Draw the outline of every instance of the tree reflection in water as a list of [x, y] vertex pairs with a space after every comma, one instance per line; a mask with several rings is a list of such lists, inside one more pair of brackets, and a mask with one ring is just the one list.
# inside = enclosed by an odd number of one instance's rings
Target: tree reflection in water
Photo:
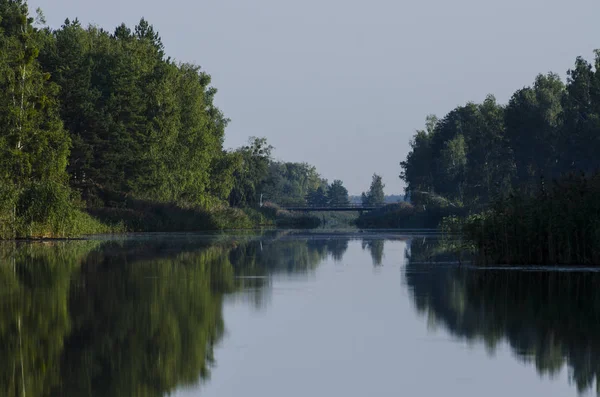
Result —
[[259, 294], [269, 286], [269, 277], [280, 272], [295, 274], [312, 271], [329, 255], [340, 259], [348, 245], [347, 240], [329, 241], [304, 237], [286, 239], [277, 235], [264, 239], [226, 239], [216, 242], [197, 238], [153, 239], [127, 239], [117, 242], [55, 242], [47, 244], [0, 244], [0, 356], [0, 388], [9, 396], [80, 396], [163, 396], [182, 386], [196, 384], [209, 377], [214, 358], [213, 350], [224, 334], [222, 311], [224, 295], [251, 287]]
[[0, 352], [3, 358], [0, 370], [0, 388], [10, 395], [42, 396], [47, 395], [142, 396], [163, 395], [180, 385], [193, 384], [208, 376], [213, 357], [213, 347], [223, 335], [222, 295], [234, 289], [233, 269], [223, 247], [173, 247], [172, 242], [167, 247], [146, 242], [129, 241], [121, 243], [108, 243], [98, 247], [99, 243], [53, 243], [49, 247], [38, 244], [3, 247], [0, 274], [4, 295], [0, 307]]
[[[572, 379], [580, 393], [595, 386], [599, 396], [600, 392], [597, 380], [600, 373], [600, 287], [600, 273], [593, 272], [498, 270], [477, 269], [453, 266], [435, 265], [435, 261], [443, 257], [443, 246], [433, 239], [412, 241], [408, 255], [409, 259], [405, 275], [417, 311], [428, 316], [432, 324], [441, 325], [451, 334], [469, 341], [482, 341], [492, 354], [500, 342], [507, 341], [520, 360], [534, 363], [540, 375], [557, 373], [564, 365], [568, 366]], [[429, 258], [431, 265], [422, 263], [423, 258]]]
[[384, 256], [384, 248], [385, 240], [383, 239], [372, 238], [368, 239], [362, 239], [362, 249], [369, 251], [373, 262], [373, 266], [381, 266], [383, 262]]
[[[342, 260], [350, 237], [273, 234], [260, 239], [245, 238], [216, 241], [181, 238], [168, 240], [136, 239], [108, 242], [95, 241], [41, 244], [0, 244], [0, 388], [8, 396], [114, 396], [163, 396], [182, 386], [196, 384], [209, 377], [214, 359], [213, 347], [222, 339], [225, 327], [222, 314], [224, 297], [238, 291], [250, 290], [259, 296], [269, 290], [271, 275], [297, 275], [312, 272], [326, 259]], [[593, 388], [600, 371], [600, 274], [588, 272], [481, 270], [444, 264], [454, 259], [436, 239], [415, 237], [410, 243], [405, 278], [417, 311], [430, 317], [431, 323], [443, 327], [451, 334], [469, 341], [483, 341], [490, 352], [494, 352], [501, 341], [506, 341], [521, 360], [534, 363], [540, 374], [554, 374], [566, 365], [578, 390]], [[384, 263], [384, 240], [371, 236], [362, 244], [370, 253], [374, 264]]]

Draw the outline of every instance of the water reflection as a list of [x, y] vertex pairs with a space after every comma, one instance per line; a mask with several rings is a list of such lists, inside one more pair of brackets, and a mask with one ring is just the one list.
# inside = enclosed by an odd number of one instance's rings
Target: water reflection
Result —
[[[196, 385], [209, 378], [215, 362], [214, 348], [224, 336], [223, 304], [226, 298], [244, 296], [255, 306], [264, 308], [264, 301], [272, 295], [273, 278], [293, 278], [315, 275], [318, 267], [329, 259], [335, 262], [343, 261], [352, 240], [358, 240], [358, 235], [325, 235], [273, 232], [265, 235], [216, 238], [181, 236], [171, 238], [155, 237], [102, 241], [0, 245], [0, 390], [8, 396], [164, 396], [183, 386]], [[456, 256], [436, 238], [397, 236], [393, 239], [410, 239], [407, 264], [403, 271], [416, 311], [428, 317], [430, 325], [470, 342], [478, 342], [492, 354], [507, 340], [518, 359], [536, 366], [540, 374], [554, 374], [566, 366], [579, 391], [593, 388], [600, 371], [600, 273], [487, 270], [478, 270], [455, 266]], [[391, 243], [386, 246], [386, 237], [366, 234], [352, 248], [367, 250], [374, 266], [379, 266], [392, 259]]]
[[[433, 327], [441, 326], [454, 336], [471, 342], [481, 341], [492, 356], [501, 341], [507, 341], [519, 360], [535, 365], [539, 374], [556, 375], [565, 365], [569, 368], [570, 378], [580, 393], [592, 388], [595, 382], [598, 395], [600, 391], [597, 381], [600, 371], [600, 287], [600, 274], [591, 272], [525, 271], [513, 270], [484, 270], [438, 264], [449, 258], [441, 243], [433, 239], [414, 239], [408, 253], [410, 259], [405, 271], [406, 281], [417, 311], [426, 316]], [[429, 260], [430, 264], [425, 264], [423, 260]]]
[[0, 358], [0, 389], [8, 396], [19, 396], [23, 395], [38, 396], [45, 395], [59, 384], [60, 374], [59, 364], [65, 341], [72, 327], [72, 319], [68, 312], [68, 304], [71, 281], [78, 272], [78, 266], [87, 251], [93, 248], [93, 243], [77, 244], [69, 247], [65, 244], [43, 245], [18, 245], [13, 243], [0, 245]]
[[241, 243], [231, 250], [229, 257], [234, 268], [239, 289], [246, 294], [237, 294], [238, 298], [245, 298], [257, 308], [264, 308], [272, 293], [271, 276], [284, 276], [293, 278], [303, 276], [313, 272], [316, 268], [330, 256], [335, 261], [341, 261], [348, 247], [349, 238], [342, 236], [316, 236], [311, 233], [293, 232], [281, 232], [269, 233], [261, 238], [247, 241]]
[[370, 239], [362, 239], [362, 249], [369, 251], [373, 262], [373, 266], [381, 266], [383, 262], [384, 254], [384, 249], [385, 239], [368, 238]]
[[235, 289], [233, 268], [228, 259], [226, 247], [171, 242], [165, 245], [158, 242], [126, 241], [119, 243], [84, 242], [3, 246], [0, 269], [2, 296], [0, 307], [0, 389], [10, 396], [77, 396], [82, 395], [105, 396], [162, 396], [179, 386], [193, 384], [208, 376], [213, 358], [213, 347], [223, 335], [222, 295]]
[[247, 237], [216, 239], [180, 236], [176, 238], [145, 237], [116, 241], [58, 242], [43, 244], [0, 244], [0, 390], [8, 396], [80, 396], [163, 396], [182, 386], [196, 385], [209, 377], [214, 360], [213, 348], [222, 338], [225, 327], [222, 314], [224, 296], [239, 291], [253, 291], [257, 303], [269, 288], [271, 276], [279, 274], [298, 275], [313, 271], [328, 256], [340, 260], [348, 246], [348, 239], [319, 239], [309, 235], [289, 236], [284, 233], [272, 233], [260, 238]]

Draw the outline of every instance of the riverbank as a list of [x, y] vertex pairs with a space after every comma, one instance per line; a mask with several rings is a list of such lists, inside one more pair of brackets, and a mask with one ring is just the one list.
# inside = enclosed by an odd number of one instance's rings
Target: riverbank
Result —
[[487, 211], [466, 218], [462, 223], [462, 230], [467, 238], [473, 242], [477, 255], [477, 263], [483, 265], [497, 264], [516, 265], [600, 265], [600, 172], [590, 175], [570, 175], [552, 183], [549, 187], [543, 183], [534, 194], [515, 193], [503, 200], [496, 201]]
[[448, 235], [462, 235], [459, 250], [468, 251], [472, 254], [473, 264], [483, 266], [497, 265], [540, 266], [569, 265], [592, 266], [600, 265], [600, 173], [568, 175], [546, 184], [542, 181], [536, 190], [519, 190], [501, 195], [484, 207], [465, 208], [453, 205], [434, 205], [420, 201], [418, 205], [403, 203], [386, 206], [378, 210], [361, 215], [356, 223], [361, 228], [435, 228]]
[[27, 222], [21, 218], [15, 218], [6, 213], [0, 227], [0, 240], [19, 239], [51, 239], [55, 240], [79, 238], [88, 235], [136, 233], [141, 232], [192, 232], [230, 230], [246, 230], [260, 228], [307, 229], [319, 227], [322, 221], [320, 217], [309, 214], [288, 212], [272, 206], [257, 209], [251, 208], [234, 208], [223, 205], [207, 209], [196, 207], [183, 207], [173, 203], [155, 203], [147, 201], [131, 199], [123, 202], [120, 206], [91, 208], [71, 208], [61, 217], [53, 217], [43, 222]]

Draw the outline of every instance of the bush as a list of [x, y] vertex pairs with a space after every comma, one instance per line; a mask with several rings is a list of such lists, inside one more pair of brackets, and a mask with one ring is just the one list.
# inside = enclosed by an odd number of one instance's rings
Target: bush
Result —
[[445, 217], [462, 214], [463, 208], [434, 203], [427, 205], [414, 205], [404, 202], [399, 203], [387, 205], [377, 210], [364, 213], [360, 215], [356, 222], [357, 226], [363, 228], [437, 228]]
[[315, 228], [319, 227], [321, 225], [321, 221], [318, 216], [306, 213], [302, 213], [292, 212], [281, 210], [277, 212], [276, 219], [276, 226], [282, 228], [300, 228], [304, 229]]

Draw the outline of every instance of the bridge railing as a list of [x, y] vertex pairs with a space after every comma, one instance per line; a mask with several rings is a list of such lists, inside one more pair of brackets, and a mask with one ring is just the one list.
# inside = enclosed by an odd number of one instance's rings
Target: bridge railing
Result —
[[290, 205], [280, 206], [281, 209], [312, 209], [310, 208], [319, 209], [327, 208], [336, 209], [342, 208], [355, 209], [375, 209], [382, 208], [384, 205], [367, 205], [352, 203], [348, 204], [338, 204], [330, 205], [332, 204], [322, 205], [316, 205], [312, 204], [302, 205]]

